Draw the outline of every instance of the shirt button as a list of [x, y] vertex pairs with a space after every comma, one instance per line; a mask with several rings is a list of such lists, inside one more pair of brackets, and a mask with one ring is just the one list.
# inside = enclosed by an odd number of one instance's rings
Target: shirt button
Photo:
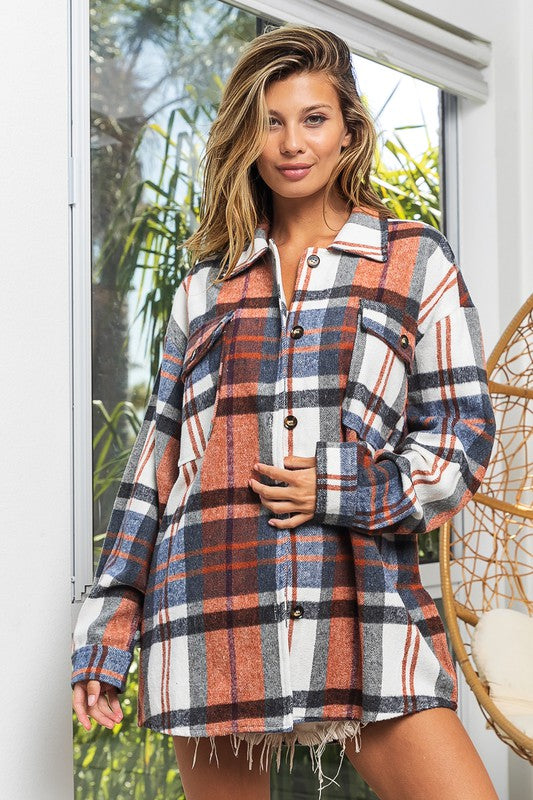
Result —
[[303, 616], [304, 612], [303, 606], [298, 604], [294, 606], [291, 610], [290, 614], [291, 618], [295, 619], [299, 618]]
[[307, 261], [307, 265], [310, 267], [317, 267], [320, 262], [320, 257], [316, 254], [312, 254], [308, 256]]
[[295, 325], [291, 330], [290, 334], [293, 339], [298, 339], [302, 337], [304, 333], [304, 328], [300, 325]]
[[402, 348], [406, 348], [409, 346], [409, 342], [408, 338], [404, 333], [400, 338], [400, 343]]
[[297, 424], [297, 419], [294, 415], [289, 415], [285, 417], [284, 422], [284, 426], [289, 429], [293, 429]]

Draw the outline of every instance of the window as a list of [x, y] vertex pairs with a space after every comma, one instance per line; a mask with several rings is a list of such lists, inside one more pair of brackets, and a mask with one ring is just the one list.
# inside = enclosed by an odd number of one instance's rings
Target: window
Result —
[[[200, 196], [198, 163], [226, 79], [243, 46], [261, 32], [265, 22], [248, 11], [217, 0], [190, 0], [180, 3], [89, 0], [72, 6], [73, 83], [79, 92], [73, 94], [73, 294], [74, 312], [75, 484], [74, 599], [79, 599], [92, 581], [113, 500], [146, 405], [159, 360], [162, 339], [173, 295], [187, 268], [186, 254], [180, 244], [195, 228]], [[444, 230], [443, 145], [454, 107], [453, 97], [434, 85], [354, 53], [353, 60], [359, 86], [378, 127], [380, 156], [374, 185], [398, 216], [424, 220]], [[101, 796], [177, 798], [181, 789], [170, 738], [135, 726], [136, 664], [134, 660], [123, 701], [124, 721], [110, 733], [98, 726], [88, 733], [79, 725], [75, 734], [76, 796], [87, 800]], [[274, 798], [300, 783], [301, 797], [314, 796], [314, 779], [307, 751], [302, 747], [298, 766], [289, 779], [287, 771], [272, 772]], [[370, 798], [375, 796], [346, 763], [338, 779], [349, 797]], [[438, 547], [435, 535], [425, 537], [419, 559], [434, 571], [429, 575], [437, 588]], [[332, 748], [330, 770], [326, 751], [323, 769], [334, 775], [335, 752]], [[90, 73], [83, 59], [90, 41]]]

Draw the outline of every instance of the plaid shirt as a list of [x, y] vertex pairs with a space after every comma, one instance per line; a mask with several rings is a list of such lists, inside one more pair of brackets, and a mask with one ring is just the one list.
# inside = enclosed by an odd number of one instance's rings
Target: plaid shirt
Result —
[[[457, 708], [457, 678], [437, 607], [420, 580], [417, 537], [454, 516], [477, 490], [489, 461], [495, 430], [478, 315], [446, 238], [434, 227], [419, 221], [384, 219], [355, 207], [334, 242], [327, 248], [308, 247], [300, 258], [292, 304], [286, 308], [278, 250], [264, 221], [227, 281], [212, 286], [220, 262], [216, 259], [196, 263], [177, 289], [164, 342], [164, 352], [146, 414], [118, 490], [94, 583], [81, 607], [73, 637], [72, 682], [95, 678], [124, 689], [134, 646], [140, 643], [138, 724], [165, 733], [184, 736], [291, 730], [296, 721], [358, 719], [368, 723], [436, 706]], [[292, 529], [268, 526], [271, 514], [247, 483], [250, 476], [270, 486], [277, 483], [252, 469], [256, 461], [283, 467], [288, 454], [317, 458], [316, 509], [313, 519]]]

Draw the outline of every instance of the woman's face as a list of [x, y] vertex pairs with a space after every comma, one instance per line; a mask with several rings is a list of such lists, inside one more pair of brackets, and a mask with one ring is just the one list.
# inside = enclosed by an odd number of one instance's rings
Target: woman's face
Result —
[[315, 194], [323, 189], [339, 159], [341, 148], [351, 143], [351, 136], [344, 122], [336, 90], [323, 72], [294, 74], [269, 86], [266, 93], [266, 99], [270, 122], [270, 127], [266, 144], [256, 163], [260, 175], [275, 195], [287, 198], [302, 198]]

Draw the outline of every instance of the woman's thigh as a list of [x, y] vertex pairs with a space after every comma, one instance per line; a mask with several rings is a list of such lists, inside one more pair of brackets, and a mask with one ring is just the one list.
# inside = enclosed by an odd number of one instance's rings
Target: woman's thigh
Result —
[[357, 771], [381, 800], [426, 800], [433, 797], [442, 800], [498, 800], [494, 787], [479, 755], [458, 716], [453, 710], [445, 708], [432, 708], [404, 716], [367, 724], [361, 731], [361, 749], [356, 753], [353, 740], [346, 743], [346, 755]]
[[251, 770], [248, 763], [246, 742], [242, 740], [236, 757], [229, 736], [215, 736], [217, 760], [214, 751], [210, 763], [211, 743], [209, 738], [202, 737], [198, 744], [194, 768], [192, 766], [196, 743], [195, 738], [173, 736], [174, 745], [178, 766], [186, 800], [205, 800], [209, 798], [222, 800], [270, 800], [270, 767], [260, 769], [260, 760], [254, 756]]

